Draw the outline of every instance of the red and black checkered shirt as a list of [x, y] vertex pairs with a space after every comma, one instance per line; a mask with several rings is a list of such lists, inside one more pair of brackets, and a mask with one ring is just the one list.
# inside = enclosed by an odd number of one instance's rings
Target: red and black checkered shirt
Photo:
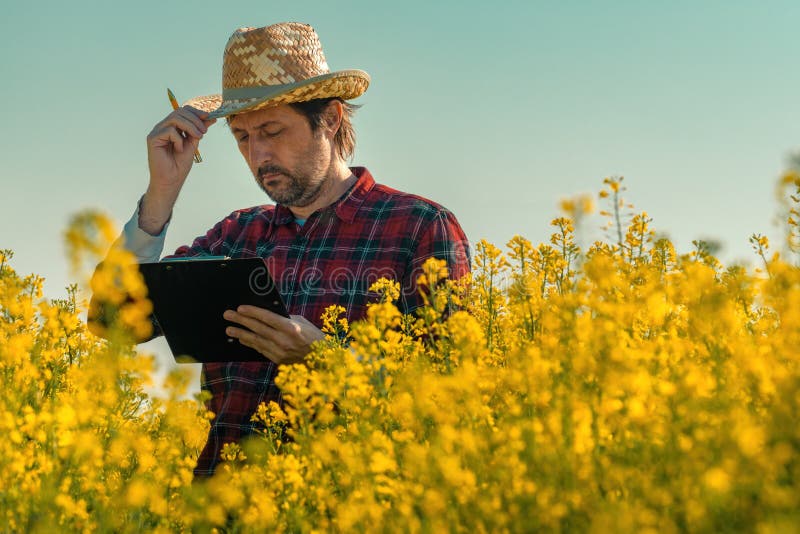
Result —
[[[421, 197], [401, 192], [377, 183], [366, 168], [352, 168], [357, 181], [337, 202], [312, 214], [301, 227], [287, 207], [266, 205], [235, 211], [188, 246], [179, 247], [171, 257], [222, 255], [234, 258], [262, 257], [279, 288], [290, 314], [302, 315], [321, 329], [321, 315], [327, 307], [338, 304], [345, 308], [347, 319], [352, 322], [365, 316], [367, 303], [376, 300], [368, 288], [382, 276], [401, 283], [400, 309], [407, 314], [422, 305], [415, 282], [426, 259], [433, 257], [446, 260], [451, 278], [457, 279], [470, 271], [469, 243], [454, 215], [442, 206]], [[206, 444], [198, 459], [195, 477], [211, 476], [220, 459], [220, 451], [225, 443], [238, 441], [255, 430], [250, 418], [260, 403], [272, 401], [281, 402], [281, 394], [274, 381], [278, 366], [266, 359], [262, 362], [204, 363], [201, 388], [212, 393], [208, 407], [214, 415]]]

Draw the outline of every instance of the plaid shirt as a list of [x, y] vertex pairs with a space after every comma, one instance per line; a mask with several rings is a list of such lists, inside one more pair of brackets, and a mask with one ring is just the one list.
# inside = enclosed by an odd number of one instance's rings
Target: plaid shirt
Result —
[[[432, 257], [446, 260], [452, 278], [460, 278], [470, 270], [469, 246], [465, 235], [453, 214], [441, 206], [421, 197], [401, 192], [377, 183], [366, 168], [357, 167], [352, 170], [358, 181], [337, 202], [312, 214], [301, 227], [287, 207], [266, 205], [235, 211], [188, 246], [180, 246], [171, 257], [207, 255], [225, 255], [233, 258], [262, 257], [279, 289], [290, 313], [303, 316], [320, 328], [322, 312], [330, 305], [344, 306], [349, 322], [365, 317], [367, 303], [375, 300], [367, 289], [382, 276], [401, 283], [400, 309], [407, 313], [422, 305], [415, 282], [425, 260]], [[204, 363], [201, 387], [211, 393], [209, 408], [214, 414], [207, 442], [198, 459], [195, 477], [210, 476], [219, 462], [222, 446], [252, 433], [255, 427], [249, 420], [260, 403], [283, 402], [274, 381], [278, 366], [266, 359], [262, 362]]]

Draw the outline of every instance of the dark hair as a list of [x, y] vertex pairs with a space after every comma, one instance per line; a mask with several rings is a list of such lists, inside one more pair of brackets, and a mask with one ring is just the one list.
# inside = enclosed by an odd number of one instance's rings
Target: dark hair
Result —
[[316, 99], [303, 102], [290, 103], [289, 105], [306, 117], [312, 130], [315, 131], [320, 127], [324, 125], [324, 113], [330, 102], [335, 100], [341, 102], [343, 109], [343, 115], [339, 128], [334, 137], [334, 144], [338, 154], [343, 159], [347, 159], [352, 156], [355, 148], [355, 132], [351, 120], [354, 112], [362, 106], [349, 103], [338, 97], [332, 97], [328, 98]]
[[[306, 117], [313, 132], [324, 125], [324, 112], [330, 102], [336, 100], [342, 103], [343, 109], [343, 115], [339, 128], [334, 137], [334, 145], [339, 157], [346, 160], [352, 156], [355, 148], [355, 132], [351, 119], [355, 112], [361, 105], [352, 104], [338, 97], [316, 99], [288, 104], [298, 112]], [[229, 126], [235, 113], [226, 117], [226, 121]]]

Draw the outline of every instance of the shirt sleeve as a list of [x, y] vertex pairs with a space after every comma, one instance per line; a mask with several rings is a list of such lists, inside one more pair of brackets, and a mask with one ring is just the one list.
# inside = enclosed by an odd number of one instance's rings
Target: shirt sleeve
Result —
[[422, 231], [419, 237], [407, 271], [402, 284], [401, 303], [405, 313], [410, 313], [415, 309], [422, 306], [423, 302], [420, 296], [417, 280], [422, 272], [422, 267], [426, 260], [433, 258], [442, 259], [446, 261], [449, 279], [457, 280], [471, 272], [471, 254], [468, 240], [460, 225], [453, 214], [445, 209], [441, 209]]
[[136, 256], [137, 262], [141, 263], [150, 262], [157, 262], [164, 247], [166, 233], [171, 219], [171, 215], [161, 232], [157, 235], [151, 235], [139, 227], [139, 217], [142, 198], [137, 203], [135, 211], [133, 215], [124, 226], [120, 238], [124, 247]]

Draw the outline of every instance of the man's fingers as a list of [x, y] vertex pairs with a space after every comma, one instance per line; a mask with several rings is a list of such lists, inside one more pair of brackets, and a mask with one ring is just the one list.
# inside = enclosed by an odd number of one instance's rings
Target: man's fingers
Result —
[[190, 107], [186, 106], [173, 111], [175, 115], [183, 119], [194, 126], [197, 132], [204, 133], [208, 130], [202, 118], [197, 115], [197, 111]]
[[177, 110], [181, 115], [191, 121], [202, 131], [206, 133], [209, 127], [215, 123], [216, 123], [216, 119], [208, 119], [208, 112], [187, 105]]
[[286, 319], [281, 316], [274, 313], [266, 309], [254, 306], [244, 305], [239, 305], [236, 310], [237, 313], [243, 316], [255, 319], [269, 326], [274, 329], [279, 329], [282, 325], [281, 319]]
[[174, 128], [190, 136], [202, 138], [207, 128], [200, 120], [193, 116], [190, 119], [190, 114], [179, 109], [174, 111], [156, 126], [148, 137], [151, 138], [156, 138], [170, 128]]
[[186, 135], [182, 129], [174, 126], [164, 126], [164, 127], [151, 133], [149, 137], [149, 143], [154, 147], [170, 145], [171, 144], [175, 151], [179, 153], [187, 149], [197, 150], [200, 140], [203, 136]]
[[210, 120], [214, 121], [217, 119], [207, 119], [209, 112], [194, 107], [192, 106], [186, 105], [179, 109], [189, 110], [189, 111], [202, 120]]
[[231, 336], [239, 338], [242, 343], [259, 351], [277, 364], [302, 362], [309, 352], [312, 343], [325, 338], [325, 334], [306, 319], [297, 315], [287, 318], [256, 306], [240, 305], [236, 311], [226, 310], [223, 314], [223, 318], [241, 325], [249, 330], [233, 327], [226, 327], [226, 333]]
[[178, 138], [188, 140], [192, 148], [197, 148], [199, 141], [207, 131], [209, 126], [214, 123], [215, 119], [206, 120], [208, 113], [188, 106], [184, 106], [170, 113], [165, 119], [155, 126], [148, 136], [148, 141], [151, 146], [163, 146], [167, 142], [172, 144], [177, 152], [182, 152], [187, 146], [178, 142]]
[[183, 137], [178, 130], [174, 128], [169, 128], [165, 133], [166, 140], [173, 146], [174, 151], [179, 153], [183, 151], [184, 141], [185, 141]]
[[148, 137], [148, 145], [154, 147], [164, 146], [168, 144], [172, 144], [177, 152], [182, 152], [185, 147], [184, 143], [187, 142], [195, 147], [198, 145], [202, 136], [186, 135], [182, 129], [174, 126], [166, 125], [162, 125], [162, 127], [154, 130]]
[[241, 305], [236, 310], [238, 313], [247, 317], [251, 317], [271, 327], [276, 330], [285, 331], [292, 325], [291, 320], [266, 309], [254, 306], [245, 305]]
[[194, 108], [191, 106], [183, 106], [181, 109], [189, 112], [200, 120], [206, 128], [217, 122], [217, 119], [209, 119], [208, 117], [209, 113], [200, 109]]
[[257, 319], [235, 312], [228, 310], [223, 315], [224, 318], [230, 321], [243, 325], [251, 331], [256, 333], [263, 337], [273, 340], [278, 338], [276, 330], [267, 324]]
[[226, 332], [229, 336], [237, 338], [240, 343], [256, 350], [267, 358], [277, 364], [281, 363], [280, 357], [276, 356], [282, 352], [275, 343], [268, 339], [261, 337], [254, 332], [239, 328], [233, 327], [227, 327]]
[[174, 127], [182, 131], [187, 135], [200, 138], [204, 135], [205, 126], [202, 124], [202, 129], [191, 120], [182, 114], [177, 110], [169, 117], [165, 123], [165, 125]]

